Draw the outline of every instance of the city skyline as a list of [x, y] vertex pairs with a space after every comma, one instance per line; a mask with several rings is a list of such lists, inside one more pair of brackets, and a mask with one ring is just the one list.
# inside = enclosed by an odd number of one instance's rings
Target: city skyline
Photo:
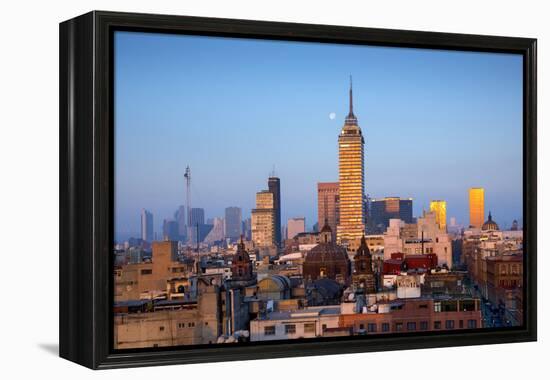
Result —
[[[522, 216], [521, 121], [521, 59], [511, 55], [331, 45], [132, 33], [116, 33], [115, 86], [116, 236], [139, 235], [139, 212], [144, 208], [154, 213], [155, 231], [160, 231], [159, 222], [170, 217], [179, 206], [185, 204], [184, 169], [189, 164], [194, 170], [193, 207], [205, 208], [207, 218], [223, 216], [226, 206], [242, 207], [243, 220], [250, 217], [256, 191], [264, 185], [274, 164], [281, 183], [281, 220], [303, 215], [312, 225], [317, 219], [317, 182], [338, 181], [336, 138], [343, 124], [347, 109], [347, 75], [354, 74], [354, 107], [365, 137], [366, 193], [372, 197], [398, 196], [413, 198], [414, 215], [418, 217], [434, 198], [447, 201], [447, 216], [466, 226], [468, 222], [468, 188], [481, 187], [486, 189], [485, 209], [504, 227]], [[196, 59], [191, 65], [194, 71], [204, 71], [203, 75], [186, 75], [185, 55], [202, 45], [204, 50], [196, 50], [198, 60], [205, 62], [234, 48], [226, 73], [214, 73], [210, 65], [198, 69]], [[276, 60], [263, 67], [252, 65], [250, 72], [239, 71], [237, 63], [249, 57], [251, 47]], [[327, 53], [330, 63], [309, 71], [304, 68], [323, 52]], [[367, 63], [365, 69], [344, 59], [340, 55]], [[160, 96], [149, 110], [139, 105]], [[239, 91], [240, 101], [229, 101], [234, 91]], [[268, 74], [270, 69], [278, 76], [278, 85]], [[285, 64], [278, 58], [283, 52], [289, 63]], [[276, 84], [278, 95], [267, 90]], [[284, 73], [290, 66], [296, 66], [291, 73]], [[425, 65], [435, 69], [435, 74], [428, 71]], [[392, 113], [390, 105], [401, 111]], [[400, 82], [391, 73], [401, 75]], [[246, 103], [241, 109], [236, 103]]]

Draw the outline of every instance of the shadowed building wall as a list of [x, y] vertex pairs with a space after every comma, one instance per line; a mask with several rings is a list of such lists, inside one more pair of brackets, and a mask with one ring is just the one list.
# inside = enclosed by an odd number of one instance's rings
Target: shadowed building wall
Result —
[[318, 226], [321, 228], [326, 224], [330, 227], [334, 234], [333, 239], [336, 240], [337, 225], [339, 224], [339, 186], [338, 182], [321, 182], [317, 184], [318, 204]]

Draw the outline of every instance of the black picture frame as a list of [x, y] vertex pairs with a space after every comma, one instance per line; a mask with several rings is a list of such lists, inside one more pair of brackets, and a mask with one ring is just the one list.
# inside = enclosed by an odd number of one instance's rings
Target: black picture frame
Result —
[[[394, 30], [194, 17], [93, 11], [60, 24], [60, 231], [60, 356], [93, 369], [254, 359], [472, 345], [536, 341], [537, 335], [537, 240], [536, 79], [536, 39]], [[112, 35], [115, 30], [126, 30], [264, 39], [456, 50], [517, 53], [523, 55], [523, 166], [524, 254], [524, 327], [446, 332], [436, 334], [414, 334], [285, 341], [258, 344], [176, 347], [167, 349], [114, 351], [112, 347], [112, 296], [113, 282], [110, 257], [113, 239], [113, 53]]]

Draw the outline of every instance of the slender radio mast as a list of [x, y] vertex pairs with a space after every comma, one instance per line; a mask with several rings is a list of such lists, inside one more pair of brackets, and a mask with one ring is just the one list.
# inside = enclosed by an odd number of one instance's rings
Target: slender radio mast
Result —
[[187, 215], [187, 226], [191, 228], [191, 216], [190, 212], [191, 208], [191, 176], [190, 167], [188, 166], [187, 165], [184, 176], [186, 181], [186, 185]]

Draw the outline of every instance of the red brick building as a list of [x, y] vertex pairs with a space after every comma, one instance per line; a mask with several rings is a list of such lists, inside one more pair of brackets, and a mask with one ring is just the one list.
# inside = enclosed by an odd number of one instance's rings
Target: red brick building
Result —
[[341, 314], [338, 327], [350, 328], [353, 334], [405, 333], [409, 332], [455, 330], [471, 329], [483, 327], [479, 300], [471, 298], [455, 299], [427, 299], [420, 298], [411, 300], [398, 300], [378, 303], [378, 312], [350, 314]]

